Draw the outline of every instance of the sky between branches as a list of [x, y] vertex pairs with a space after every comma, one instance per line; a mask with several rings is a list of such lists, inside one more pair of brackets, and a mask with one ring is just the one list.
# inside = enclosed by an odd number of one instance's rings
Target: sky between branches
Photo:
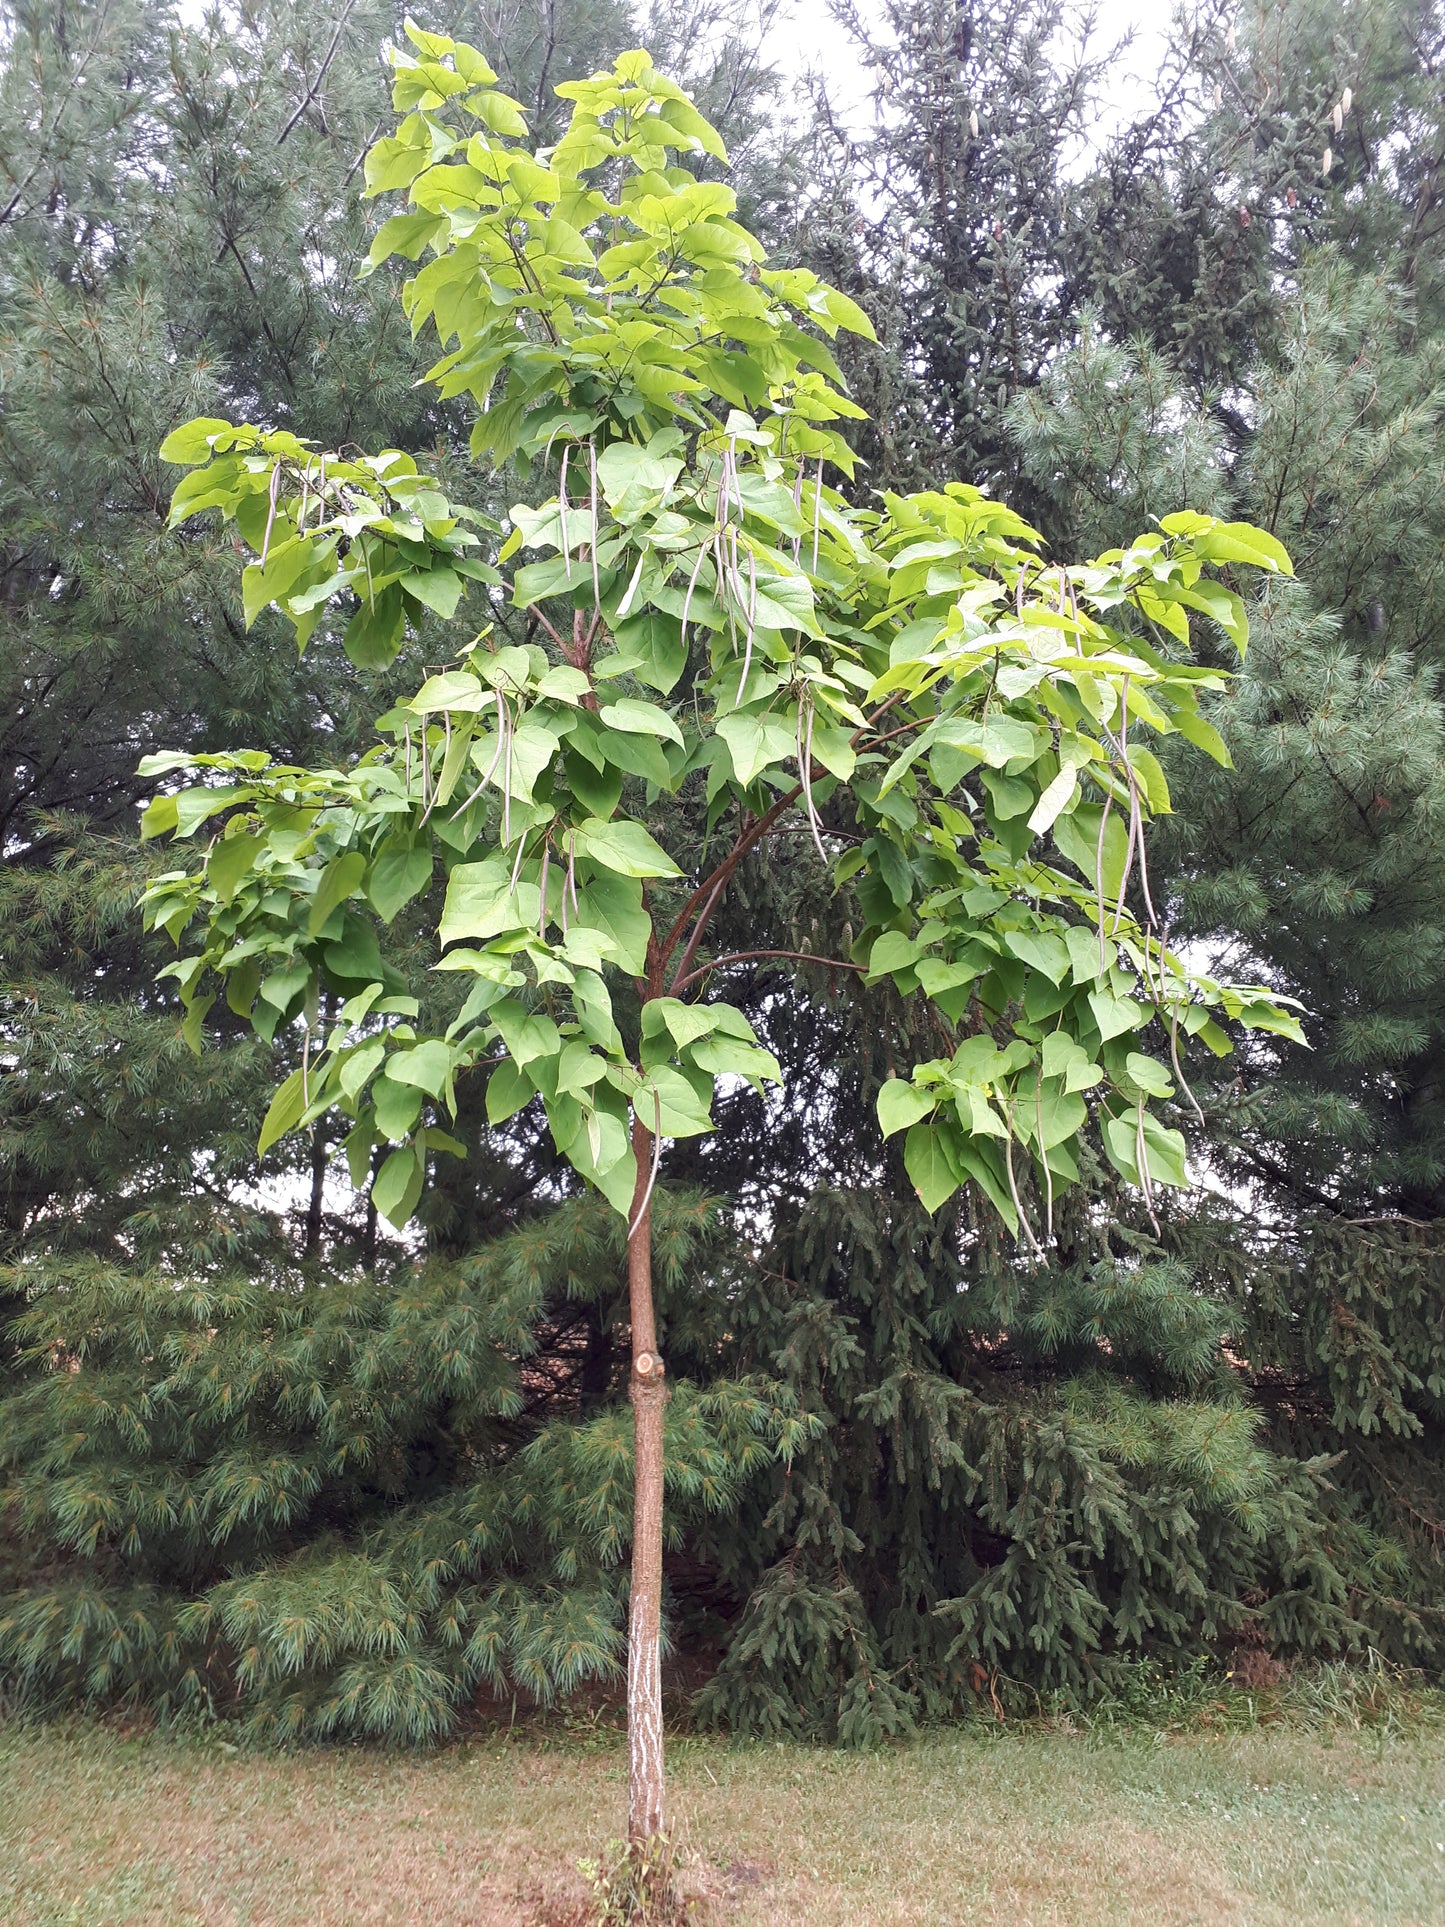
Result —
[[[768, 39], [768, 48], [786, 73], [800, 79], [813, 71], [823, 76], [838, 118], [862, 130], [872, 117], [868, 102], [871, 77], [850, 42], [833, 21], [828, 0], [785, 0]], [[1147, 99], [1162, 62], [1174, 10], [1167, 0], [1095, 0], [1086, 10], [1094, 15], [1093, 43], [1102, 50], [1133, 35], [1111, 81], [1109, 101], [1101, 104], [1101, 118], [1095, 141], [1102, 142], [1116, 125], [1130, 117]], [[864, 16], [881, 17], [878, 0], [861, 0]]]

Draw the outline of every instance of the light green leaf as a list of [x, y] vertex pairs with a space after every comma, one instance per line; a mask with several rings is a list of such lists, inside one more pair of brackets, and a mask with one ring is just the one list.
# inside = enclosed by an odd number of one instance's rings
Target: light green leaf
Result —
[[637, 1104], [644, 1121], [651, 1122], [649, 1111], [659, 1120], [662, 1134], [674, 1138], [705, 1134], [714, 1128], [709, 1109], [681, 1072], [668, 1065], [659, 1065], [648, 1071], [639, 1089]]
[[1218, 730], [1193, 708], [1182, 704], [1171, 711], [1170, 718], [1176, 730], [1190, 742], [1207, 753], [1220, 767], [1233, 768], [1232, 760], [1228, 748]]
[[587, 1043], [574, 1038], [563, 1045], [558, 1061], [557, 1076], [557, 1092], [562, 1093], [575, 1093], [587, 1091], [604, 1076], [608, 1067], [608, 1060], [590, 1048]]
[[756, 1089], [765, 1081], [783, 1084], [782, 1071], [774, 1055], [763, 1047], [735, 1036], [714, 1034], [691, 1045], [686, 1052], [688, 1061], [699, 1069], [713, 1075], [726, 1074], [745, 1077]]
[[1070, 969], [1070, 954], [1064, 941], [1055, 931], [1045, 930], [1006, 930], [1001, 933], [1004, 946], [1009, 953], [1044, 975], [1056, 986], [1061, 985]]
[[387, 1065], [387, 1075], [395, 1081], [420, 1088], [434, 1098], [440, 1098], [452, 1070], [452, 1053], [440, 1040], [431, 1039], [392, 1053]]
[[535, 1087], [519, 1065], [509, 1057], [495, 1067], [487, 1083], [485, 1101], [488, 1120], [493, 1125], [501, 1124], [522, 1110], [537, 1094]]
[[514, 999], [506, 999], [490, 1008], [489, 1014], [513, 1059], [521, 1066], [538, 1059], [558, 1056], [561, 1046], [561, 1036], [554, 1021], [543, 1012], [529, 1012]]
[[432, 877], [433, 859], [430, 849], [421, 843], [414, 844], [407, 838], [387, 840], [373, 862], [366, 886], [368, 898], [385, 923], [389, 924], [403, 907], [426, 887]]
[[1290, 575], [1295, 572], [1287, 551], [1276, 537], [1248, 522], [1218, 523], [1210, 530], [1196, 536], [1193, 545], [1196, 553], [1206, 560], [1218, 563], [1239, 562]]
[[731, 1007], [687, 1004], [675, 998], [663, 997], [649, 1000], [642, 1009], [642, 1033], [645, 1038], [655, 1037], [665, 1029], [678, 1045], [685, 1047], [710, 1034], [719, 1027], [720, 1011], [726, 1010], [732, 1015]]
[[897, 930], [886, 930], [876, 939], [870, 954], [866, 981], [872, 982], [884, 975], [907, 970], [928, 952], [929, 941], [921, 936], [907, 937]]
[[274, 1094], [263, 1121], [257, 1145], [258, 1155], [264, 1155], [268, 1149], [298, 1124], [306, 1108], [306, 1097], [303, 1087], [303, 1071], [298, 1068], [285, 1079]]
[[958, 1190], [961, 1178], [951, 1159], [938, 1124], [918, 1121], [909, 1129], [904, 1148], [905, 1168], [926, 1210], [933, 1213]]
[[633, 976], [645, 972], [647, 943], [651, 932], [651, 920], [643, 906], [640, 880], [609, 870], [597, 873], [579, 889], [578, 916], [583, 925], [598, 928], [616, 944], [615, 961]]
[[399, 1083], [384, 1072], [372, 1085], [371, 1096], [378, 1128], [384, 1137], [397, 1142], [406, 1138], [419, 1120], [422, 1106], [422, 1092], [418, 1086]]
[[795, 730], [774, 716], [733, 713], [722, 716], [717, 725], [717, 733], [727, 745], [737, 781], [743, 788], [749, 787], [765, 769], [795, 757], [797, 752]]
[[683, 464], [678, 456], [653, 454], [647, 449], [629, 442], [613, 442], [597, 458], [598, 481], [605, 499], [613, 510], [621, 507], [630, 491], [636, 491], [639, 498], [646, 498], [667, 490], [681, 472]]
[[674, 720], [659, 706], [634, 698], [621, 698], [600, 708], [599, 719], [606, 727], [644, 736], [662, 737], [684, 747], [683, 735]]
[[1148, 749], [1136, 744], [1130, 744], [1127, 753], [1129, 762], [1134, 771], [1150, 811], [1155, 814], [1171, 813], [1171, 798], [1166, 778], [1157, 758]]
[[877, 337], [873, 325], [864, 310], [850, 298], [836, 288], [826, 288], [824, 303], [829, 318], [837, 325], [870, 341], [876, 341]]
[[876, 1102], [878, 1118], [885, 1139], [919, 1122], [935, 1109], [935, 1099], [926, 1095], [910, 1083], [897, 1079], [890, 1079], [879, 1091]]
[[576, 832], [578, 851], [591, 857], [609, 869], [627, 877], [642, 878], [681, 875], [679, 868], [642, 825], [628, 819], [605, 820], [590, 818]]
[[308, 927], [311, 936], [317, 934], [340, 904], [360, 888], [366, 869], [366, 857], [359, 851], [347, 851], [332, 859], [323, 871], [309, 912]]
[[263, 846], [259, 838], [241, 830], [234, 834], [228, 834], [212, 847], [208, 857], [206, 869], [207, 879], [223, 904], [230, 904], [241, 882], [251, 869]]
[[365, 1042], [349, 1053], [341, 1063], [338, 1078], [339, 1087], [346, 1098], [354, 1101], [384, 1060], [386, 1046], [380, 1037]]
[[470, 938], [486, 939], [503, 931], [534, 926], [541, 911], [537, 885], [519, 885], [515, 893], [510, 886], [510, 869], [505, 857], [498, 853], [478, 863], [458, 864], [450, 874], [439, 932], [443, 945]]
[[1048, 1150], [1073, 1139], [1087, 1122], [1088, 1110], [1082, 1096], [1068, 1090], [1062, 1091], [1045, 1087], [1031, 1099], [1025, 1097], [1017, 1106], [1015, 1116], [1017, 1128], [1027, 1138], [1041, 1142], [1042, 1148]]
[[1080, 1044], [1064, 1031], [1054, 1031], [1044, 1038], [1041, 1050], [1041, 1071], [1046, 1079], [1063, 1078], [1066, 1092], [1072, 1093], [1091, 1088], [1102, 1079], [1103, 1073]]
[[686, 665], [687, 649], [679, 617], [651, 607], [613, 626], [620, 657], [640, 681], [666, 695], [675, 687]]
[[186, 466], [207, 462], [212, 454], [211, 440], [215, 436], [234, 433], [231, 422], [214, 418], [195, 418], [170, 433], [162, 442], [159, 453], [161, 459], [169, 463]]
[[1128, 1052], [1126, 1059], [1126, 1074], [1132, 1083], [1151, 1096], [1166, 1098], [1172, 1095], [1174, 1087], [1169, 1074], [1164, 1067], [1154, 1059], [1138, 1052]]
[[418, 693], [404, 706], [414, 714], [425, 715], [440, 711], [455, 710], [474, 713], [491, 704], [494, 699], [491, 690], [485, 688], [478, 677], [466, 671], [450, 671], [428, 678]]
[[383, 1163], [373, 1183], [371, 1196], [377, 1210], [399, 1231], [407, 1224], [419, 1201], [425, 1178], [425, 1152], [419, 1145], [394, 1150]]
[[1149, 1013], [1147, 1009], [1129, 998], [1119, 996], [1106, 986], [1101, 986], [1088, 994], [1088, 1003], [1100, 1032], [1101, 1038], [1105, 1041], [1139, 1027], [1147, 1020]]
[[[1096, 887], [1102, 805], [1084, 804], [1057, 819], [1052, 828], [1053, 841], [1063, 854], [1082, 874], [1091, 887]], [[1127, 850], [1127, 813], [1116, 807], [1111, 811], [1103, 832], [1103, 885], [1106, 902], [1112, 906], [1118, 900]]]

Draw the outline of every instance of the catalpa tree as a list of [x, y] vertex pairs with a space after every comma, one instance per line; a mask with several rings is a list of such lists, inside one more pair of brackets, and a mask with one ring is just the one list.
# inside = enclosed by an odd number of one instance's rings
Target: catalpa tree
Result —
[[[524, 117], [474, 48], [409, 28], [412, 51], [392, 53], [399, 124], [367, 157], [368, 193], [406, 192], [371, 253], [420, 263], [403, 294], [414, 330], [434, 327], [443, 351], [428, 377], [443, 396], [474, 398], [473, 454], [531, 477], [547, 500], [512, 509], [506, 539], [405, 454], [325, 454], [291, 433], [200, 419], [171, 435], [162, 453], [185, 466], [171, 516], [221, 515], [255, 554], [241, 579], [247, 620], [275, 606], [307, 637], [333, 611], [357, 666], [387, 665], [425, 610], [459, 623], [455, 659], [377, 721], [377, 745], [344, 768], [286, 768], [260, 753], [149, 759], [149, 773], [195, 778], [150, 802], [144, 831], [185, 839], [195, 860], [152, 885], [145, 913], [185, 951], [170, 967], [195, 1045], [216, 995], [267, 1039], [291, 1039], [298, 1061], [269, 1106], [261, 1148], [333, 1111], [345, 1116], [351, 1173], [395, 1226], [416, 1210], [433, 1158], [462, 1150], [447, 1130], [462, 1079], [482, 1079], [493, 1124], [540, 1104], [561, 1157], [627, 1221], [635, 1445], [629, 1660], [630, 1834], [642, 1841], [664, 1824], [659, 1639], [666, 1376], [653, 1314], [649, 1209], [665, 1141], [708, 1132], [716, 1078], [778, 1079], [743, 1012], [718, 994], [731, 960], [708, 945], [714, 914], [735, 875], [781, 832], [808, 831], [835, 890], [852, 889], [861, 934], [840, 965], [932, 1004], [941, 1053], [882, 1087], [878, 1118], [930, 1211], [972, 1183], [1034, 1255], [1047, 1252], [1054, 1194], [1077, 1179], [1080, 1139], [1094, 1131], [1115, 1169], [1145, 1192], [1186, 1182], [1184, 1139], [1157, 1111], [1183, 1091], [1185, 1046], [1229, 1047], [1220, 1017], [1294, 1034], [1294, 1020], [1266, 995], [1197, 976], [1153, 928], [1144, 829], [1169, 796], [1151, 741], [1172, 734], [1225, 758], [1198, 700], [1223, 678], [1190, 658], [1191, 614], [1245, 646], [1243, 605], [1206, 567], [1290, 568], [1268, 534], [1185, 512], [1096, 561], [1059, 567], [1010, 509], [962, 485], [860, 502], [842, 422], [856, 415], [827, 344], [840, 328], [871, 334], [861, 310], [805, 270], [770, 268], [725, 187], [686, 164], [723, 151], [713, 129], [641, 51], [560, 92], [574, 104], [568, 133], [551, 151], [531, 151]], [[388, 926], [442, 873], [446, 891], [428, 967], [466, 980], [460, 1009], [439, 1035], [420, 1028], [416, 987], [388, 954]], [[497, 634], [505, 609], [527, 612], [520, 645]]]

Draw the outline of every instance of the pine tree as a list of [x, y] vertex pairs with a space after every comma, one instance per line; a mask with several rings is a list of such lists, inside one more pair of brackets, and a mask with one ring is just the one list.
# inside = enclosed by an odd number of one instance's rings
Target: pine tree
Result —
[[[376, 224], [359, 201], [358, 159], [386, 106], [386, 78], [375, 50], [392, 10], [352, 9], [337, 36], [280, 6], [184, 24], [166, 6], [16, 8], [7, 14], [0, 91], [0, 278], [6, 399], [0, 492], [10, 722], [0, 788], [5, 827], [5, 1074], [0, 1083], [5, 1323], [31, 1299], [62, 1325], [79, 1266], [101, 1302], [119, 1305], [166, 1269], [233, 1289], [248, 1270], [304, 1290], [392, 1258], [372, 1213], [327, 1182], [338, 1151], [323, 1133], [258, 1161], [254, 1144], [268, 1094], [265, 1053], [237, 1034], [200, 1066], [149, 984], [157, 956], [137, 938], [132, 906], [155, 866], [135, 843], [136, 751], [156, 731], [198, 750], [220, 750], [256, 734], [309, 751], [344, 746], [386, 679], [296, 666], [294, 642], [270, 619], [244, 633], [229, 545], [164, 538], [165, 471], [154, 455], [166, 427], [198, 407], [249, 406], [283, 421], [300, 410], [334, 442], [389, 439], [466, 468], [466, 424], [415, 388], [420, 367], [389, 271], [357, 279]], [[521, 1123], [488, 1160], [472, 1159], [468, 1185], [435, 1200], [431, 1236], [439, 1253], [456, 1257], [555, 1198], [555, 1156]], [[635, 37], [626, 9], [601, 1], [513, 19], [514, 40], [489, 43], [522, 91], [543, 91]], [[611, 1387], [610, 1302], [558, 1282], [527, 1346], [535, 1358], [551, 1347], [564, 1407], [582, 1333], [590, 1409]], [[721, 78], [753, 62], [730, 42], [727, 9], [691, 10]], [[6, 1340], [0, 1370], [24, 1387], [44, 1362]], [[17, 1562], [55, 1550], [33, 1515]], [[755, 138], [760, 196], [772, 161]]]

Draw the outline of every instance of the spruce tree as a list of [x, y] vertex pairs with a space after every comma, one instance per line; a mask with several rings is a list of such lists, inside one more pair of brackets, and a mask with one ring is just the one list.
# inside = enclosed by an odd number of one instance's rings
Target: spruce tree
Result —
[[1442, 1148], [1440, 1053], [1439, 647], [1442, 498], [1433, 451], [1442, 401], [1441, 297], [1432, 155], [1440, 150], [1442, 106], [1435, 71], [1445, 34], [1438, 6], [1365, 6], [1347, 19], [1301, 4], [1226, 14], [1194, 40], [1181, 77], [1204, 112], [1175, 126], [1162, 169], [1121, 242], [1093, 255], [1094, 316], [1038, 395], [1017, 405], [1014, 430], [1061, 535], [1102, 534], [1159, 509], [1187, 473], [1196, 499], [1260, 518], [1293, 547], [1302, 580], [1258, 610], [1249, 664], [1218, 709], [1234, 758], [1172, 824], [1166, 843], [1179, 924], [1216, 954], [1248, 955], [1305, 1005], [1312, 1053], [1263, 1053], [1204, 1095], [1216, 1163], [1240, 1199], [1268, 1200], [1271, 1229], [1219, 1207], [1174, 1234], [1206, 1286], [1234, 1300], [1238, 1339], [1279, 1442], [1289, 1449], [1338, 1452], [1339, 1507], [1374, 1549], [1354, 1584], [1374, 1641], [1400, 1654], [1439, 1661], [1439, 1521], [1445, 1514], [1438, 1391]]

